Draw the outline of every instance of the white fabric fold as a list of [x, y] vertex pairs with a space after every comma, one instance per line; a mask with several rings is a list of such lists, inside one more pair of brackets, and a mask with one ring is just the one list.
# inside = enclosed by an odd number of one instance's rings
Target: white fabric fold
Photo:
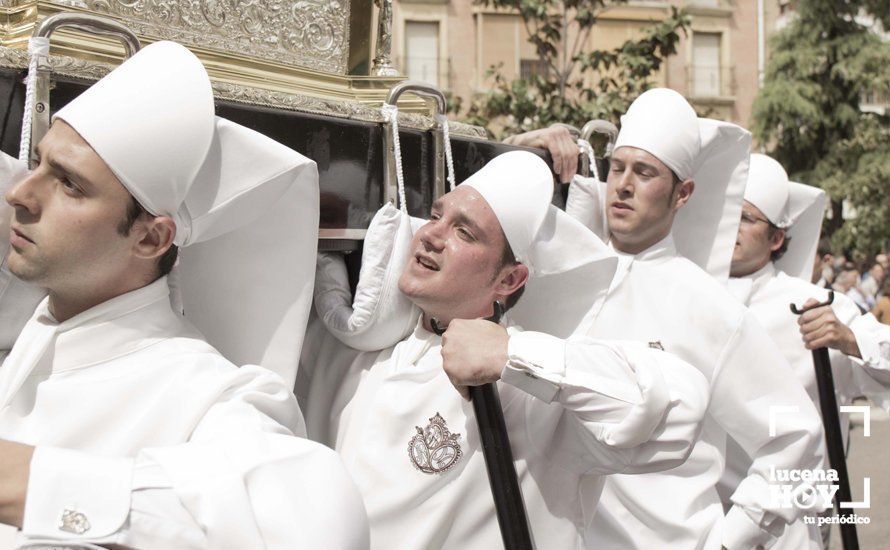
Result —
[[363, 246], [362, 262], [354, 300], [350, 293], [346, 270], [343, 260], [335, 254], [319, 254], [317, 261], [314, 309], [326, 328], [344, 344], [356, 349], [367, 351], [383, 349], [407, 336], [416, 324], [420, 311], [398, 290], [398, 281], [410, 257], [410, 242], [413, 236], [412, 220], [406, 213], [387, 203], [376, 213], [369, 226]]

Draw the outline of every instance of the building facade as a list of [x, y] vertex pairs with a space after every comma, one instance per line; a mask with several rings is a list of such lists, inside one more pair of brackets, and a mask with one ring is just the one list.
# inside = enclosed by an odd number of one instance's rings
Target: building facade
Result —
[[[632, 0], [627, 3], [610, 8], [602, 14], [587, 41], [586, 49], [612, 49], [669, 15], [671, 6], [684, 7], [692, 18], [690, 33], [681, 38], [677, 54], [669, 58], [655, 79], [657, 84], [677, 90], [689, 99], [702, 114], [747, 126], [768, 55], [768, 39], [786, 20], [790, 0]], [[478, 6], [471, 0], [394, 0], [393, 52], [397, 67], [410, 78], [429, 82], [458, 97], [467, 105], [474, 95], [484, 91], [492, 84], [484, 74], [493, 65], [502, 64], [502, 73], [509, 78], [542, 71], [521, 19], [517, 14]]]

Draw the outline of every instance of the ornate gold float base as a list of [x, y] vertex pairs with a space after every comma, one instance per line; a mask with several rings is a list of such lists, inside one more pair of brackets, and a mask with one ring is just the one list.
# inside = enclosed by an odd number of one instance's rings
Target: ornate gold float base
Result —
[[[389, 90], [402, 77], [370, 76], [372, 23], [375, 17], [372, 0], [257, 0], [235, 3], [211, 0], [0, 0], [0, 66], [27, 67], [27, 42], [38, 20], [63, 11], [89, 13], [116, 19], [136, 33], [144, 44], [163, 39], [175, 40], [189, 47], [204, 63], [211, 77], [217, 97], [226, 100], [353, 119], [382, 122], [379, 110]], [[96, 80], [122, 61], [124, 51], [115, 40], [65, 29], [53, 35], [51, 51], [55, 73], [89, 81]], [[426, 129], [434, 126], [427, 103], [419, 98], [407, 97], [399, 102], [405, 126]], [[484, 130], [454, 123], [454, 133], [484, 138]]]

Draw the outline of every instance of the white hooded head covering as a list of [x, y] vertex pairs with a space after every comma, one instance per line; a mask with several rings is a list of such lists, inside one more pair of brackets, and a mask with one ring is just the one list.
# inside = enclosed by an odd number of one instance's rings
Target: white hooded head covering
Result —
[[677, 251], [719, 279], [726, 280], [729, 275], [732, 248], [736, 237], [747, 173], [747, 164], [751, 138], [750, 133], [737, 125], [710, 119], [698, 118], [689, 103], [678, 92], [665, 88], [658, 88], [644, 92], [632, 104], [621, 120], [621, 128], [613, 150], [627, 146], [641, 149], [653, 155], [666, 165], [681, 179], [692, 179], [695, 183], [695, 190], [687, 204], [679, 210], [674, 221], [672, 231]]
[[185, 314], [223, 355], [237, 364], [254, 363], [270, 368], [293, 384], [310, 305], [318, 227], [318, 179], [314, 162], [255, 131], [215, 116], [210, 80], [200, 61], [184, 47], [172, 42], [158, 42], [143, 49], [55, 114], [78, 132], [107, 164], [134, 198], [153, 215], [169, 215], [176, 223], [175, 243], [182, 247], [179, 264], [170, 277], [180, 281]]
[[790, 181], [783, 167], [775, 160], [765, 155], [751, 153], [748, 178], [744, 199], [759, 209], [770, 222], [779, 227], [786, 229], [786, 235], [790, 240], [785, 254], [778, 260], [774, 262], [775, 267], [789, 275], [809, 281], [812, 274], [813, 262], [821, 232], [823, 218], [827, 203], [827, 196], [824, 191], [815, 187]]
[[528, 151], [512, 151], [498, 156], [462, 183], [477, 191], [494, 211], [517, 260], [529, 267], [530, 276], [523, 296], [509, 313], [510, 318], [525, 329], [541, 331], [563, 338], [583, 329], [582, 322], [601, 304], [617, 266], [617, 259], [604, 243], [584, 226], [551, 203], [554, 189], [552, 173], [544, 161]]
[[788, 228], [791, 224], [788, 210], [789, 188], [789, 179], [783, 167], [776, 161], [768, 156], [756, 153], [751, 153], [750, 157], [747, 183], [744, 194], [744, 200], [749, 202], [759, 209], [771, 223], [781, 228]]
[[183, 202], [207, 153], [214, 135], [214, 113], [213, 94], [209, 79], [200, 61], [184, 47], [173, 42], [159, 42], [144, 48], [59, 111], [53, 118], [65, 120], [95, 150], [139, 203], [152, 214], [173, 217], [177, 227], [175, 243], [181, 247], [189, 242], [191, 218], [182, 209]]

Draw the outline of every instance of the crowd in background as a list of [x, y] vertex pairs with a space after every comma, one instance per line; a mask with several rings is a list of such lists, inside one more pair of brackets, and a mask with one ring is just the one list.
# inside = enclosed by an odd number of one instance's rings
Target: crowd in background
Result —
[[819, 285], [844, 294], [851, 298], [864, 313], [870, 310], [881, 323], [890, 324], [890, 272], [890, 256], [887, 252], [876, 254], [872, 260], [855, 262], [850, 260], [843, 254], [836, 255], [831, 252], [826, 241], [820, 243], [817, 267], [814, 271], [813, 282]]

